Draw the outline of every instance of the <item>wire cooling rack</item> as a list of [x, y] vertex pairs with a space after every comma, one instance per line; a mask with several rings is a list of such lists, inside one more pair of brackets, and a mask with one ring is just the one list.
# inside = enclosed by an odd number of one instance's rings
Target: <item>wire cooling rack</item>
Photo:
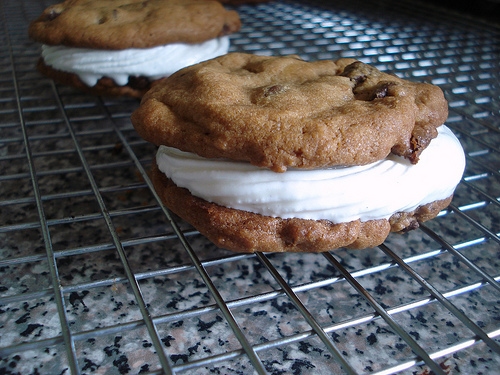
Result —
[[41, 49], [27, 38], [27, 25], [49, 4], [37, 1], [5, 0], [1, 2], [0, 55], [0, 374], [9, 374], [361, 374], [495, 374], [500, 368], [500, 214], [499, 27], [479, 19], [415, 1], [379, 2], [340, 1], [310, 4], [282, 1], [237, 6], [244, 28], [232, 37], [232, 50], [263, 54], [297, 54], [307, 60], [353, 57], [408, 79], [433, 82], [444, 90], [451, 109], [447, 124], [458, 135], [467, 153], [467, 168], [450, 207], [417, 230], [404, 235], [392, 235], [378, 248], [356, 251], [341, 250], [323, 254], [238, 254], [219, 249], [161, 206], [147, 177], [155, 147], [138, 138], [128, 117], [139, 104], [135, 99], [93, 97], [54, 83], [34, 70]]

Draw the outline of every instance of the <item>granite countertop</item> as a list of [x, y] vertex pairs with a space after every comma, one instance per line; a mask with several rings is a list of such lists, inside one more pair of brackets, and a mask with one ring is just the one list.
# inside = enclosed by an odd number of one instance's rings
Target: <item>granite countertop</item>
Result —
[[[343, 1], [314, 3], [278, 1], [230, 6], [241, 14], [242, 30], [231, 37], [231, 50], [265, 54], [297, 54], [308, 60], [353, 57], [406, 78], [434, 83], [443, 89], [451, 107], [447, 125], [457, 134], [467, 154], [467, 167], [450, 208], [418, 229], [404, 235], [390, 235], [382, 247], [356, 251], [342, 249], [326, 254], [238, 254], [217, 248], [187, 224], [161, 208], [150, 187], [148, 174], [155, 148], [137, 137], [128, 116], [140, 103], [134, 98], [97, 98], [57, 84], [41, 76], [34, 68], [41, 48], [26, 37], [27, 25], [51, 2], [7, 0], [0, 4], [4, 24], [0, 40], [0, 172], [0, 374], [257, 374], [260, 365], [269, 374], [339, 374], [351, 369], [353, 373], [395, 373], [428, 375], [440, 368], [444, 374], [494, 374], [500, 367], [500, 289], [499, 126], [499, 27], [469, 15], [424, 3], [383, 1], [379, 2]], [[416, 347], [434, 359], [434, 368], [415, 354]]]

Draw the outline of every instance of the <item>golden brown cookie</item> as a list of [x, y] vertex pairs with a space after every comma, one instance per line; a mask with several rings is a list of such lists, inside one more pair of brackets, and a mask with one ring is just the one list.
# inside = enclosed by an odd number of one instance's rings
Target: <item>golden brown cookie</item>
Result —
[[435, 217], [443, 209], [449, 205], [451, 197], [418, 207], [415, 211], [396, 213], [388, 219], [374, 220], [363, 222], [359, 220], [345, 223], [333, 223], [327, 220], [285, 219], [265, 216], [245, 211], [223, 207], [194, 196], [186, 189], [178, 187], [159, 170], [153, 162], [152, 179], [155, 189], [166, 206], [183, 219], [190, 223], [212, 242], [223, 248], [239, 252], [252, 252], [256, 251], [273, 252], [322, 252], [344, 247], [355, 249], [373, 247], [381, 244], [391, 232], [402, 232], [418, 228], [419, 222], [423, 222]]
[[38, 42], [51, 45], [64, 45], [70, 47], [117, 50], [129, 48], [145, 48], [177, 42], [196, 43], [235, 32], [240, 29], [240, 20], [236, 11], [226, 10], [218, 1], [196, 0], [67, 0], [61, 3], [50, 6], [35, 20], [30, 24], [29, 34], [32, 39]]
[[440, 88], [429, 84], [409, 82], [352, 59], [330, 60], [307, 62], [295, 56], [279, 57], [260, 56], [241, 53], [232, 53], [180, 70], [149, 91], [143, 98], [141, 106], [132, 116], [134, 126], [143, 138], [157, 145], [163, 144], [210, 158], [219, 157], [244, 161], [279, 172], [284, 172], [288, 167], [307, 168], [344, 165], [364, 165], [384, 158], [391, 152], [405, 157], [415, 163], [420, 153], [437, 134], [436, 128], [444, 122], [447, 116], [447, 103]]

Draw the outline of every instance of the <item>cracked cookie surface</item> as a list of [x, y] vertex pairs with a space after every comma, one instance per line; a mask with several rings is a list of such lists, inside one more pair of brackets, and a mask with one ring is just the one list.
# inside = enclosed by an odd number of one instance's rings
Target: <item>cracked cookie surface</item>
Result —
[[409, 159], [412, 163], [416, 163], [421, 152], [437, 134], [436, 128], [444, 122], [447, 116], [447, 103], [441, 90], [434, 85], [411, 82], [383, 72], [356, 60], [346, 59], [306, 62], [295, 56], [271, 57], [239, 53], [232, 53], [182, 69], [151, 89], [143, 98], [140, 108], [133, 113], [132, 120], [137, 131], [145, 139], [158, 145], [162, 144], [210, 158], [225, 158], [244, 161], [279, 172], [284, 172], [288, 168], [313, 168], [333, 166], [364, 165], [384, 158], [391, 152]]

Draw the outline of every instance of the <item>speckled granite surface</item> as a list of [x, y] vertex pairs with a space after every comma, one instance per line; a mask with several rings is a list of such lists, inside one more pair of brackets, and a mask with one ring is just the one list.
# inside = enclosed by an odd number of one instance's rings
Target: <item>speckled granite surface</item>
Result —
[[[354, 251], [338, 250], [332, 254], [340, 266], [327, 255], [307, 254], [243, 255], [216, 248], [175, 216], [172, 223], [159, 206], [143, 175], [148, 172], [154, 148], [137, 137], [128, 118], [139, 102], [132, 99], [95, 98], [52, 83], [34, 70], [40, 47], [27, 39], [26, 26], [49, 2], [7, 0], [0, 3], [4, 26], [0, 30], [0, 291], [0, 374], [257, 374], [256, 365], [247, 351], [254, 351], [268, 374], [340, 374], [346, 372], [336, 356], [343, 357], [354, 373], [394, 373], [430, 375], [432, 369], [414, 354], [415, 344], [432, 357], [445, 374], [496, 374], [500, 366], [498, 347], [500, 332], [500, 259], [499, 104], [499, 27], [460, 14], [402, 1], [396, 9], [390, 1], [362, 6], [354, 0], [305, 6], [299, 2], [273, 2], [235, 7], [243, 17], [243, 30], [232, 37], [232, 50], [269, 54], [296, 53], [307, 59], [355, 57], [410, 79], [427, 80], [442, 86], [450, 103], [449, 126], [458, 134], [469, 157], [464, 180], [458, 187], [451, 208], [423, 228], [404, 235], [391, 235], [382, 248]], [[465, 320], [431, 295], [431, 291], [447, 298], [479, 331], [490, 335], [494, 343], [480, 341]], [[446, 248], [452, 245], [480, 271], [471, 268]], [[389, 322], [378, 314], [367, 296], [392, 318]], [[400, 257], [417, 273], [412, 275], [396, 264]], [[341, 275], [344, 269], [359, 283], [353, 286]], [[322, 329], [326, 342], [313, 330], [310, 318]], [[188, 247], [177, 237], [176, 230], [182, 232]], [[394, 326], [406, 333], [410, 339], [402, 336]]]

